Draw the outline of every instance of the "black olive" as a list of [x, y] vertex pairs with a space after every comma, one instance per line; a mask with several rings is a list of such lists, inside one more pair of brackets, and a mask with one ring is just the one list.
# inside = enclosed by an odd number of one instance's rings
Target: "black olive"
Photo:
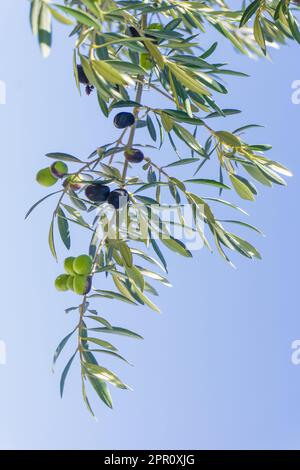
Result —
[[77, 65], [77, 67], [78, 79], [80, 83], [85, 85], [89, 85], [89, 81], [86, 75], [82, 66], [83, 65]]
[[127, 205], [129, 198], [128, 192], [124, 189], [120, 188], [117, 189], [112, 191], [109, 195], [107, 201], [110, 204], [116, 209], [124, 208]]
[[130, 126], [134, 124], [135, 120], [135, 118], [133, 114], [128, 112], [119, 112], [114, 118], [114, 123], [115, 127], [120, 128], [118, 129], [123, 129]]
[[128, 29], [130, 34], [133, 37], [140, 37], [140, 36], [139, 32], [133, 27], [131, 26], [130, 25]]
[[143, 161], [144, 160], [144, 156], [143, 152], [137, 149], [129, 149], [131, 150], [126, 150], [124, 153], [126, 160], [132, 163], [139, 163]]
[[85, 190], [85, 194], [88, 199], [94, 202], [105, 202], [107, 199], [110, 192], [110, 188], [107, 186], [100, 183], [95, 182], [87, 186]]

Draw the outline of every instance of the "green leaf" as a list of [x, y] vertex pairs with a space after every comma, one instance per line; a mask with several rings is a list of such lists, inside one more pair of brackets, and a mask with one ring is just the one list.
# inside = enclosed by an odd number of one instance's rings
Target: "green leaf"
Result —
[[253, 31], [255, 39], [258, 44], [261, 48], [264, 53], [265, 55], [266, 53], [266, 45], [265, 41], [264, 32], [263, 30], [260, 22], [259, 15], [258, 16], [257, 14], [254, 22]]
[[229, 223], [236, 224], [242, 226], [246, 228], [248, 228], [264, 236], [263, 232], [257, 228], [252, 225], [249, 224], [242, 221], [236, 220], [230, 220], [226, 219], [220, 220], [220, 219], [217, 221], [225, 223]]
[[162, 237], [160, 238], [163, 244], [171, 250], [185, 257], [192, 257], [192, 255], [190, 251], [186, 249], [184, 243], [170, 236], [170, 238], [166, 238]]
[[129, 337], [136, 339], [143, 339], [143, 337], [136, 333], [130, 330], [123, 328], [114, 326], [110, 328], [105, 327], [93, 328], [90, 329], [90, 331], [93, 331], [101, 333], [115, 334], [118, 335]]
[[130, 365], [133, 365], [128, 361], [124, 358], [124, 357], [117, 353], [116, 352], [102, 349], [90, 349], [89, 351], [96, 353], [106, 354], [106, 355], [117, 358], [125, 362]]
[[77, 329], [77, 325], [76, 328], [70, 333], [66, 336], [63, 339], [59, 344], [56, 349], [53, 359], [53, 368], [57, 361], [57, 360], [61, 353], [68, 341]]
[[170, 132], [172, 130], [173, 126], [173, 122], [169, 115], [168, 114], [162, 111], [160, 116], [161, 118], [161, 122], [163, 126], [163, 128], [167, 131], [165, 132]]
[[256, 0], [252, 2], [251, 3], [245, 10], [240, 21], [239, 27], [241, 27], [246, 24], [249, 20], [254, 14], [259, 7], [260, 5], [260, 0]]
[[139, 103], [135, 101], [129, 100], [121, 100], [116, 102], [115, 102], [111, 104], [110, 109], [120, 108], [125, 107], [139, 107], [143, 106]]
[[160, 309], [139, 289], [135, 283], [134, 288], [134, 289], [136, 293], [143, 303], [144, 303], [151, 309], [157, 312], [157, 313], [161, 313]]
[[43, 57], [48, 57], [50, 53], [52, 40], [51, 16], [50, 12], [45, 3], [42, 4], [39, 16], [38, 29], [38, 37], [41, 50]]
[[122, 389], [131, 389], [126, 385], [113, 373], [107, 369], [95, 364], [85, 363], [84, 366], [88, 374], [92, 376], [92, 377], [96, 377], [100, 379], [110, 383], [115, 386]]
[[186, 129], [178, 124], [173, 124], [173, 129], [177, 136], [182, 140], [193, 150], [203, 156], [205, 153], [202, 147], [201, 146], [192, 134]]
[[227, 131], [216, 131], [215, 134], [219, 139], [222, 143], [233, 148], [239, 147], [241, 146], [241, 142], [240, 139], [233, 134]]
[[132, 256], [130, 249], [126, 243], [125, 242], [120, 244], [119, 249], [121, 255], [125, 263], [128, 267], [132, 267], [132, 265], [133, 261]]
[[96, 29], [100, 29], [100, 24], [89, 14], [81, 10], [72, 8], [67, 6], [63, 6], [58, 4], [54, 4], [55, 7], [59, 9], [73, 17], [80, 23], [87, 26], [92, 27]]
[[133, 63], [119, 60], [107, 60], [106, 63], [112, 66], [119, 71], [122, 72], [132, 75], [144, 75], [148, 73], [143, 69], [143, 68], [138, 65], [134, 64]]
[[172, 287], [172, 286], [168, 280], [164, 277], [157, 273], [147, 269], [137, 266], [137, 267], [142, 274], [142, 275], [158, 281], [165, 285], [165, 286]]
[[[233, 115], [241, 113], [241, 111], [240, 110], [232, 109], [222, 109], [222, 115], [223, 117], [231, 115]], [[205, 116], [205, 119], [211, 118], [220, 117], [220, 113], [218, 112], [213, 112]]]
[[260, 254], [250, 243], [231, 233], [227, 233], [230, 237], [231, 241], [235, 241], [239, 247], [249, 255], [249, 256], [254, 257], [258, 259], [261, 259], [261, 255]]
[[64, 369], [61, 376], [60, 385], [60, 394], [62, 398], [63, 396], [64, 388], [66, 379], [73, 361], [77, 353], [77, 349], [70, 359]]
[[87, 377], [89, 381], [99, 397], [108, 407], [112, 409], [113, 408], [113, 404], [111, 396], [107, 385], [104, 381], [99, 378], [95, 376], [92, 376], [88, 374]]
[[99, 6], [96, 4], [98, 3], [100, 3], [96, 0], [81, 0], [81, 1], [95, 16], [99, 16], [99, 11], [100, 13]]
[[93, 298], [94, 297], [106, 297], [106, 298], [119, 300], [124, 302], [129, 303], [132, 305], [136, 305], [134, 302], [123, 295], [113, 291], [107, 290], [97, 290], [99, 289], [95, 290], [96, 293], [89, 296], [89, 297]]
[[272, 185], [271, 181], [270, 181], [258, 167], [250, 163], [243, 163], [242, 165], [247, 172], [256, 180], [263, 184], [263, 185], [271, 187]]
[[216, 43], [215, 41], [210, 48], [205, 51], [201, 56], [202, 59], [206, 59], [207, 58], [211, 55], [213, 54], [216, 49], [218, 45], [217, 41]]
[[187, 158], [183, 159], [176, 161], [164, 166], [163, 168], [173, 167], [178, 166], [184, 165], [192, 163], [194, 163], [200, 160], [199, 158]]
[[58, 207], [57, 212], [57, 219], [59, 232], [62, 240], [66, 248], [69, 250], [71, 245], [71, 241], [69, 227], [68, 221], [65, 214], [61, 208], [62, 207]]
[[47, 6], [51, 13], [54, 18], [59, 22], [66, 25], [72, 25], [73, 23], [73, 22], [64, 16], [62, 15], [49, 5], [47, 5]]
[[144, 278], [139, 269], [135, 266], [130, 267], [126, 266], [125, 269], [126, 269], [126, 273], [129, 278], [130, 279], [136, 283], [142, 291], [144, 290], [145, 282]]
[[201, 184], [208, 185], [224, 189], [231, 189], [230, 187], [218, 181], [209, 179], [188, 179], [190, 180], [186, 180], [183, 182], [188, 183]]
[[[106, 383], [97, 377], [93, 376], [87, 375], [87, 377], [93, 387], [101, 400], [109, 407], [112, 408], [112, 401], [109, 390]], [[83, 353], [84, 360], [89, 363], [96, 365], [98, 365], [96, 358], [90, 350], [84, 350]], [[81, 362], [82, 370], [84, 374], [85, 368], [85, 362]], [[89, 403], [87, 403], [88, 409], [90, 408]], [[106, 352], [113, 354], [110, 350]]]
[[109, 61], [100, 60], [92, 60], [91, 63], [93, 71], [109, 83], [120, 85], [125, 85], [133, 83], [130, 77], [119, 72], [118, 68], [115, 67], [110, 64]]
[[149, 262], [158, 266], [161, 270], [166, 271], [163, 265], [159, 263], [156, 259], [150, 256], [142, 251], [135, 248], [132, 248], [131, 250], [133, 254], [135, 254], [141, 257], [145, 260]]
[[217, 202], [235, 209], [243, 213], [243, 214], [248, 215], [248, 213], [243, 209], [228, 201], [218, 198], [209, 197], [205, 197], [202, 199], [207, 200]]
[[[83, 337], [81, 338], [83, 341], [87, 341], [94, 344], [98, 344], [97, 345], [112, 351], [117, 351], [117, 348], [116, 348], [110, 343], [100, 339], [91, 337]], [[92, 331], [97, 331], [97, 329], [89, 329]]]
[[234, 188], [241, 198], [252, 201], [256, 198], [254, 198], [254, 194], [256, 194], [255, 189], [249, 182], [249, 181], [242, 177], [237, 175], [231, 174], [229, 176]]
[[179, 82], [187, 88], [192, 91], [199, 94], [200, 95], [210, 95], [210, 93], [205, 86], [202, 85], [199, 81], [195, 79], [192, 73], [190, 73], [183, 68], [179, 66], [179, 65], [169, 61], [167, 63], [169, 68]]
[[149, 114], [148, 114], [146, 119], [146, 123], [147, 125], [148, 131], [153, 141], [156, 141], [157, 139], [156, 131], [152, 120]]
[[35, 36], [38, 34], [39, 24], [39, 19], [41, 7], [42, 5], [41, 0], [34, 0], [31, 2], [30, 11], [30, 21], [32, 32]]
[[72, 162], [77, 163], [82, 163], [82, 161], [76, 157], [75, 157], [72, 155], [66, 153], [56, 152], [51, 152], [53, 153], [48, 153], [47, 152], [46, 157], [51, 158], [57, 160]]
[[26, 220], [36, 207], [45, 200], [50, 197], [54, 195], [62, 192], [61, 190], [50, 193], [35, 203], [28, 211], [25, 216], [25, 220]]
[[150, 236], [150, 242], [154, 250], [162, 264], [166, 272], [168, 272], [167, 267], [167, 263], [156, 241]]
[[107, 320], [102, 317], [94, 315], [88, 315], [85, 317], [93, 320], [104, 325], [104, 326], [108, 328], [112, 328], [112, 326]]
[[199, 125], [203, 125], [204, 123], [204, 121], [198, 118], [192, 117], [191, 117], [186, 113], [185, 112], [180, 110], [164, 109], [164, 113], [169, 115], [175, 120], [181, 122], [185, 122], [191, 124]]
[[85, 383], [82, 376], [82, 396], [88, 410], [91, 414], [94, 418], [95, 416], [95, 415], [91, 406], [86, 392]]
[[53, 256], [56, 260], [57, 262], [57, 256], [55, 247], [54, 236], [54, 219], [53, 219], [50, 225], [49, 233], [48, 238], [48, 242], [50, 249], [51, 252]]
[[121, 294], [122, 295], [128, 299], [129, 301], [134, 302], [134, 299], [130, 291], [123, 281], [119, 275], [113, 274], [112, 273], [112, 278], [115, 285]]

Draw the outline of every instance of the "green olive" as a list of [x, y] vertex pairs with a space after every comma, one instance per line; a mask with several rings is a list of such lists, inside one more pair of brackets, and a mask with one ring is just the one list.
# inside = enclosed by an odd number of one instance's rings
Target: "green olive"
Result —
[[67, 257], [64, 262], [64, 268], [67, 274], [74, 275], [75, 273], [73, 268], [73, 264], [75, 259], [75, 257]]
[[58, 291], [67, 291], [68, 289], [68, 285], [67, 285], [69, 277], [69, 275], [65, 274], [61, 274], [63, 275], [59, 275], [55, 280], [55, 286]]
[[73, 263], [73, 270], [74, 270], [76, 274], [83, 275], [88, 275], [91, 273], [92, 267], [92, 260], [90, 256], [86, 255], [81, 255], [76, 258], [75, 259]]
[[69, 290], [74, 291], [74, 276], [70, 275], [68, 278], [67, 282], [67, 286]]
[[75, 275], [73, 285], [75, 293], [77, 293], [79, 295], [85, 295], [89, 293], [91, 289], [91, 278], [90, 276], [80, 275]]
[[140, 60], [140, 65], [146, 70], [151, 70], [153, 67], [153, 63], [151, 57], [148, 53], [141, 53]]
[[42, 169], [37, 173], [36, 177], [36, 181], [43, 186], [49, 187], [53, 185], [57, 182], [57, 178], [52, 174], [50, 168], [48, 167], [43, 169]]

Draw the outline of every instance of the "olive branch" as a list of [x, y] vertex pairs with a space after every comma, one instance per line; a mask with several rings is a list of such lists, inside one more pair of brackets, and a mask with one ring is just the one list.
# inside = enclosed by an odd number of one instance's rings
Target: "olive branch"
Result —
[[[229, 252], [236, 252], [250, 259], [261, 258], [255, 246], [227, 228], [240, 226], [261, 233], [257, 228], [239, 219], [221, 219], [215, 214], [219, 207], [227, 207], [245, 215], [245, 211], [223, 197], [222, 193], [232, 189], [244, 200], [253, 201], [258, 193], [253, 180], [265, 186], [286, 185], [283, 176], [291, 176], [291, 172], [281, 164], [266, 156], [272, 147], [264, 144], [250, 144], [245, 139], [245, 133], [258, 125], [249, 123], [231, 131], [211, 125], [217, 118], [238, 114], [239, 110], [219, 107], [216, 96], [227, 93], [224, 77], [231, 76], [245, 77], [243, 73], [228, 69], [227, 65], [211, 62], [218, 43], [216, 41], [205, 51], [201, 45], [201, 35], [212, 29], [231, 42], [234, 48], [250, 57], [268, 55], [268, 47], [293, 39], [300, 43], [298, 23], [295, 15], [299, 2], [258, 0], [243, 3], [241, 9], [235, 11], [223, 0], [194, 1], [158, 0], [154, 1], [72, 0], [56, 3], [45, 0], [32, 0], [30, 15], [32, 31], [37, 37], [43, 55], [48, 57], [52, 42], [52, 20], [73, 27], [70, 35], [75, 38], [73, 69], [76, 85], [80, 94], [83, 86], [90, 99], [97, 99], [103, 115], [107, 118], [114, 112], [114, 126], [122, 131], [115, 141], [103, 144], [84, 159], [62, 152], [52, 152], [45, 156], [55, 161], [37, 173], [37, 182], [49, 187], [62, 181], [62, 189], [48, 194], [32, 206], [26, 217], [41, 203], [49, 197], [58, 197], [52, 216], [49, 233], [49, 247], [56, 260], [56, 230], [67, 250], [71, 248], [70, 228], [73, 223], [91, 234], [89, 246], [80, 256], [68, 256], [64, 262], [65, 273], [58, 276], [54, 284], [60, 292], [70, 290], [81, 296], [80, 305], [66, 309], [66, 313], [77, 312], [79, 317], [76, 327], [61, 341], [54, 354], [54, 365], [71, 337], [77, 333], [77, 346], [62, 373], [60, 387], [62, 396], [68, 373], [75, 357], [79, 354], [82, 382], [82, 394], [89, 411], [93, 414], [86, 387], [88, 381], [105, 405], [113, 407], [108, 384], [124, 389], [130, 389], [117, 375], [101, 365], [96, 356], [106, 355], [127, 362], [114, 345], [102, 338], [105, 334], [116, 334], [141, 340], [140, 335], [125, 328], [112, 325], [91, 306], [94, 299], [115, 299], [133, 306], [144, 305], [155, 311], [160, 311], [150, 297], [159, 295], [151, 281], [155, 280], [166, 286], [171, 286], [166, 277], [167, 262], [162, 249], [167, 249], [186, 257], [193, 256], [186, 241], [174, 236], [174, 228], [181, 228], [194, 235], [211, 251], [213, 243], [222, 257], [232, 265]], [[147, 154], [151, 149], [162, 150], [166, 137], [177, 158], [161, 166]], [[209, 162], [218, 162], [219, 174], [216, 178], [197, 177]], [[143, 102], [144, 91], [160, 96], [161, 107], [153, 107]], [[163, 210], [170, 206], [170, 197], [176, 209], [176, 220], [165, 219]], [[190, 188], [216, 188], [218, 194], [214, 197], [196, 193]], [[97, 278], [101, 273], [101, 279], [109, 278], [114, 288], [96, 288]], [[147, 131], [152, 144], [142, 143], [137, 136], [140, 129]], [[178, 178], [178, 171], [184, 173], [185, 168], [193, 168], [192, 177]], [[186, 220], [185, 204], [192, 209], [192, 220]], [[139, 175], [131, 174], [135, 164], [141, 164]], [[151, 266], [160, 269], [162, 273], [152, 270]], [[197, 133], [201, 129], [201, 144]]]

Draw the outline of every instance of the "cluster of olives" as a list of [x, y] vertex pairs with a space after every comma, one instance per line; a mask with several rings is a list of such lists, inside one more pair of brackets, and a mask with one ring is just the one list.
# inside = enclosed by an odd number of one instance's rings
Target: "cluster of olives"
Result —
[[112, 205], [115, 209], [119, 209], [124, 207], [128, 203], [129, 197], [128, 193], [125, 189], [121, 188], [116, 189], [111, 192], [108, 186], [95, 181], [87, 186], [85, 190], [85, 194], [88, 199], [93, 202], [97, 203], [101, 203], [106, 202]]
[[84, 254], [77, 257], [67, 257], [64, 262], [65, 273], [58, 276], [55, 281], [55, 286], [57, 290], [62, 291], [66, 291], [70, 290], [80, 295], [85, 295], [89, 293], [91, 289], [92, 283], [92, 279], [91, 275], [92, 271], [92, 260], [90, 256]]
[[47, 187], [54, 185], [58, 180], [64, 177], [65, 177], [68, 172], [68, 167], [65, 163], [60, 161], [56, 161], [49, 167], [39, 170], [39, 171], [36, 176], [36, 181], [40, 184]]

